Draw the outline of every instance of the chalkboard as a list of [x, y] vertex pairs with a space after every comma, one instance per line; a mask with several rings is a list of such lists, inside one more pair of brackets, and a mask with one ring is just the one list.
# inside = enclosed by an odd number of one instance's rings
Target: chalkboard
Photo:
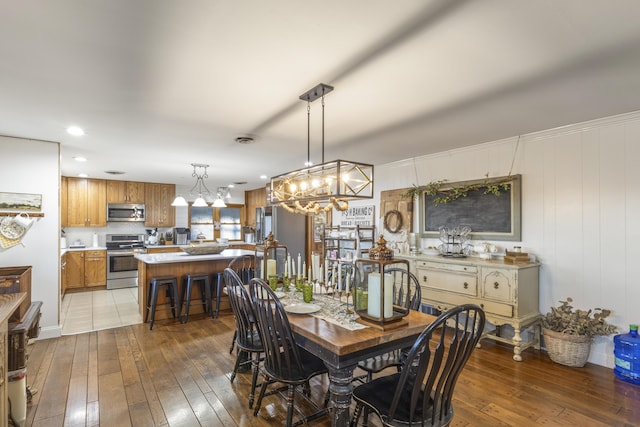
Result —
[[[521, 184], [521, 175], [514, 176], [493, 178], [488, 182], [503, 182], [508, 178], [510, 185], [509, 189], [501, 191], [499, 195], [491, 193], [485, 194], [485, 190], [481, 187], [477, 190], [470, 190], [466, 196], [446, 203], [434, 204], [434, 196], [430, 196], [423, 192], [421, 199], [421, 209], [422, 237], [439, 237], [439, 228], [443, 226], [450, 228], [467, 225], [472, 229], [471, 238], [477, 240], [500, 240], [521, 241], [521, 200], [520, 196]], [[486, 180], [477, 180], [464, 182], [448, 183], [440, 188], [444, 189], [457, 187], [465, 185], [486, 183]]]

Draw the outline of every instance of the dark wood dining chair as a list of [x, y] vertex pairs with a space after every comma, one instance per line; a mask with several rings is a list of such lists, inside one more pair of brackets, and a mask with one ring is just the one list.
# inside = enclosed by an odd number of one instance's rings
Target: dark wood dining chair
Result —
[[263, 351], [263, 347], [255, 320], [255, 316], [252, 303], [247, 290], [238, 275], [230, 268], [226, 268], [224, 272], [224, 278], [227, 288], [227, 293], [236, 324], [235, 339], [239, 351], [237, 355], [233, 372], [229, 381], [233, 382], [237, 373], [243, 364], [250, 363], [252, 368], [252, 379], [251, 388], [249, 396], [249, 408], [252, 408], [254, 400], [259, 368], [260, 358]]
[[[242, 255], [234, 258], [229, 262], [228, 267], [234, 271], [244, 285], [248, 285], [251, 279], [255, 277], [256, 265], [256, 257], [252, 254], [248, 254], [246, 255]], [[233, 352], [236, 340], [236, 333], [234, 333], [230, 347], [229, 352], [231, 355]], [[220, 288], [221, 284], [216, 291], [217, 301], [217, 305], [222, 291]]]
[[[321, 408], [310, 399], [308, 385], [311, 379], [328, 371], [322, 359], [310, 353], [297, 345], [286, 313], [283, 306], [265, 281], [255, 277], [250, 283], [250, 292], [264, 349], [265, 356], [262, 368], [264, 379], [254, 411], [254, 417], [258, 414], [264, 397], [270, 384], [277, 383], [285, 384], [287, 391], [287, 427], [305, 423], [328, 413], [326, 406], [327, 399], [325, 396], [325, 407]], [[294, 406], [294, 399], [297, 390], [301, 385], [306, 391], [300, 395], [308, 401], [317, 411], [307, 416]], [[294, 424], [293, 419], [294, 407], [298, 410], [302, 418]]]
[[[393, 291], [393, 304], [414, 310], [419, 310], [421, 303], [421, 289], [418, 280], [415, 275], [403, 268], [390, 268], [385, 271], [392, 275]], [[391, 367], [399, 368], [402, 364], [403, 358], [408, 349], [399, 349], [377, 356], [369, 358], [358, 363], [357, 367], [367, 372], [364, 375], [354, 377], [361, 382], [367, 381], [371, 381], [373, 375]]]
[[453, 418], [454, 412], [452, 403], [454, 390], [458, 377], [482, 335], [485, 323], [485, 312], [477, 305], [468, 304], [456, 307], [442, 314], [422, 332], [409, 351], [399, 372], [386, 376], [379, 377], [356, 387], [352, 393], [356, 406], [350, 425], [355, 427], [364, 409], [377, 415], [384, 426], [413, 425], [436, 427], [449, 425]]

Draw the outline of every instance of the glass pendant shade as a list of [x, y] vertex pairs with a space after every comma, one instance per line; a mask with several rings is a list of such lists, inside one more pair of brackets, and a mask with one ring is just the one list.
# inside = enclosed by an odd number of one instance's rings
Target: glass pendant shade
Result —
[[208, 205], [205, 199], [201, 196], [200, 196], [196, 198], [192, 206], [197, 207], [204, 207], [208, 206]]
[[213, 201], [212, 207], [223, 208], [227, 206], [222, 198], [218, 197], [217, 197], [214, 202]]
[[188, 203], [184, 197], [179, 195], [180, 196], [177, 196], [171, 204], [171, 206], [179, 207], [183, 207], [188, 206]]

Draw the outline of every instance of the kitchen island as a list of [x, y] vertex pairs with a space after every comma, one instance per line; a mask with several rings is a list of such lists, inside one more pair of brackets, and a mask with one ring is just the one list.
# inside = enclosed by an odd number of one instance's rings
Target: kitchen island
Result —
[[[152, 277], [167, 276], [174, 276], [178, 279], [179, 293], [182, 293], [182, 276], [186, 274], [207, 273], [212, 281], [212, 288], [214, 299], [216, 286], [212, 276], [216, 273], [222, 273], [232, 259], [244, 255], [255, 255], [254, 251], [239, 249], [226, 249], [219, 254], [201, 255], [190, 255], [185, 252], [176, 252], [145, 254], [136, 254], [135, 257], [138, 261], [138, 297], [140, 313], [144, 321], [149, 282]], [[196, 290], [192, 296], [192, 302], [189, 315], [203, 312], [202, 306], [193, 302], [199, 296]], [[157, 310], [156, 315], [156, 320], [165, 319], [171, 317], [171, 310]], [[220, 303], [221, 311], [230, 310], [228, 300], [223, 296]], [[163, 291], [158, 298], [158, 304], [168, 303], [169, 299]]]

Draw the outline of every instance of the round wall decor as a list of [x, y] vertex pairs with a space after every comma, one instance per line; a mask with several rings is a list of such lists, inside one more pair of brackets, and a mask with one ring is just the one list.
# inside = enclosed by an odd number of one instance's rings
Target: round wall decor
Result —
[[397, 210], [390, 210], [385, 214], [384, 219], [384, 228], [391, 233], [398, 233], [401, 229], [403, 224], [403, 220], [402, 213]]

